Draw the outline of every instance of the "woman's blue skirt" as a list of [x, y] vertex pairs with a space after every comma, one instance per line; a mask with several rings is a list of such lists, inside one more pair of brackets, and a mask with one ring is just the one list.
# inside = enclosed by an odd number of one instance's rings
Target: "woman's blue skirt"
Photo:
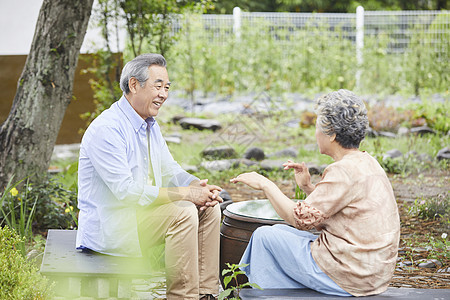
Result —
[[295, 289], [308, 288], [326, 294], [342, 296], [352, 296], [342, 289], [317, 266], [311, 254], [310, 243], [319, 237], [309, 232], [303, 231], [286, 225], [278, 224], [271, 226], [262, 226], [255, 230], [245, 251], [241, 259], [240, 264], [249, 264], [248, 266], [241, 268], [246, 274], [250, 283], [257, 283], [262, 289], [279, 288], [297, 288]]

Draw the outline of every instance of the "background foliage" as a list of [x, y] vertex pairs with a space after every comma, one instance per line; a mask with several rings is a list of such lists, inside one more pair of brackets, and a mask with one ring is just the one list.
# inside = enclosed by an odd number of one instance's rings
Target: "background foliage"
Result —
[[0, 227], [0, 299], [22, 300], [41, 299], [51, 299], [50, 286], [47, 280], [37, 272], [37, 268], [23, 256], [21, 254], [16, 248], [19, 243], [21, 243], [23, 238], [19, 237], [16, 233], [7, 227]]
[[[364, 61], [361, 69], [361, 84], [357, 87], [355, 78], [358, 71], [355, 44], [349, 36], [344, 27], [313, 21], [301, 28], [286, 23], [282, 30], [274, 24], [264, 21], [249, 23], [243, 22], [240, 39], [223, 29], [206, 30], [200, 15], [185, 16], [185, 21], [181, 23], [185, 35], [180, 36], [178, 42], [172, 46], [167, 56], [171, 76], [174, 80], [173, 88], [185, 91], [189, 95], [196, 91], [229, 95], [264, 91], [277, 95], [288, 93], [311, 94], [344, 88], [365, 94], [390, 95], [395, 94], [428, 96], [434, 93], [448, 94], [448, 83], [450, 79], [450, 69], [448, 63], [449, 44], [445, 42], [449, 34], [443, 34], [441, 48], [430, 46], [431, 38], [429, 32], [449, 32], [448, 24], [442, 23], [437, 19], [429, 29], [411, 28], [409, 33], [411, 38], [407, 47], [400, 54], [391, 50], [392, 41], [388, 39], [388, 32], [381, 32], [375, 36], [366, 36], [364, 41], [363, 56]], [[224, 36], [224, 40], [219, 40], [216, 36]]]
[[429, 1], [413, 0], [361, 0], [357, 1], [353, 0], [337, 0], [333, 1], [329, 0], [262, 0], [258, 1], [248, 0], [231, 0], [227, 1], [214, 1], [214, 8], [208, 10], [209, 13], [224, 14], [231, 14], [234, 7], [238, 6], [246, 11], [261, 12], [338, 12], [354, 12], [357, 6], [362, 5], [368, 10], [416, 10], [447, 9], [448, 4], [446, 0], [433, 0]]

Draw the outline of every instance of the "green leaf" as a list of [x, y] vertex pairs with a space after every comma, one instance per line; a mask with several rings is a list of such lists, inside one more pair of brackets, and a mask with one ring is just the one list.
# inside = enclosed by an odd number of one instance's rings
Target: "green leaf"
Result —
[[227, 289], [225, 290], [219, 294], [219, 295], [218, 299], [221, 300], [222, 300], [229, 296], [233, 290], [234, 289]]
[[231, 272], [232, 271], [228, 269], [224, 269], [223, 271], [222, 269], [222, 276], [224, 276], [226, 274]]
[[226, 264], [228, 268], [232, 269], [234, 265], [235, 264], [231, 265], [230, 263], [224, 263]]
[[227, 287], [230, 281], [231, 281], [233, 277], [232, 275], [230, 276], [226, 276], [224, 279], [224, 283], [225, 287]]
[[263, 290], [263, 288], [261, 288], [258, 284], [254, 283], [250, 283], [248, 284], [254, 288], [258, 288], [257, 289]]

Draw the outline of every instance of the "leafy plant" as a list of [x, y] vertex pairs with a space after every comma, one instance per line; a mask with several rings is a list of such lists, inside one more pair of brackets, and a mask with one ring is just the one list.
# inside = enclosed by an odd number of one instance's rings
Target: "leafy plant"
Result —
[[[20, 251], [24, 257], [26, 253], [25, 244], [31, 241], [33, 235], [31, 226], [31, 222], [34, 216], [37, 199], [35, 199], [31, 210], [29, 208], [26, 202], [22, 200], [16, 187], [18, 185], [23, 181], [20, 181], [11, 186], [11, 183], [14, 177], [12, 177], [9, 181], [0, 199], [0, 208], [2, 223], [6, 223], [11, 228], [15, 230], [24, 240], [17, 244]], [[4, 208], [5, 201], [9, 196], [12, 201], [7, 201]], [[19, 214], [16, 214], [16, 210], [18, 210]]]
[[368, 116], [370, 127], [377, 131], [397, 131], [398, 127], [406, 122], [410, 121], [414, 112], [411, 110], [403, 110], [397, 109], [393, 107], [387, 106], [384, 102], [380, 102], [368, 107]]
[[403, 240], [406, 246], [405, 249], [405, 253], [407, 257], [410, 261], [411, 263], [411, 267], [407, 269], [411, 272], [414, 268], [415, 258], [416, 250], [414, 241], [410, 238], [408, 239]]
[[422, 246], [429, 246], [430, 250], [429, 251], [428, 259], [437, 259], [441, 261], [441, 263], [443, 259], [447, 259], [446, 260], [450, 259], [450, 242], [447, 238], [447, 234], [443, 233], [440, 237], [434, 237], [430, 235], [428, 238], [429, 239], [428, 243], [422, 244]]
[[[210, 0], [194, 1], [181, 1], [172, 0], [164, 1], [148, 0], [144, 1], [138, 0], [99, 0], [97, 9], [93, 11], [93, 19], [101, 30], [105, 47], [88, 56], [82, 56], [92, 66], [82, 72], [93, 75], [89, 82], [94, 93], [94, 100], [95, 110], [80, 115], [88, 124], [104, 110], [121, 97], [122, 93], [119, 84], [123, 60], [128, 60], [146, 52], [161, 53], [164, 57], [177, 40], [179, 33], [173, 29], [179, 21], [181, 15], [185, 12], [195, 11], [200, 12], [211, 5]], [[128, 36], [126, 49], [113, 49], [113, 45], [120, 45], [119, 28], [124, 21]]]
[[[48, 178], [35, 184], [29, 181], [18, 189], [14, 187], [14, 193], [6, 192], [3, 193], [1, 202], [2, 206], [2, 212], [0, 216], [0, 224], [19, 224], [19, 226], [32, 226], [34, 231], [43, 231], [50, 228], [72, 228], [76, 226], [73, 215], [77, 213], [76, 209], [77, 203], [77, 196], [75, 191], [64, 188], [61, 183], [52, 178]], [[27, 230], [29, 237], [31, 234], [31, 230]], [[13, 187], [9, 187], [9, 191], [13, 189]], [[68, 207], [69, 211], [65, 212]]]
[[[219, 294], [219, 300], [228, 299], [240, 299], [239, 294], [240, 290], [245, 287], [252, 287], [256, 288], [261, 289], [257, 284], [247, 282], [242, 284], [238, 284], [237, 276], [241, 274], [246, 274], [238, 268], [244, 267], [249, 265], [247, 264], [238, 264], [240, 265], [226, 263], [229, 269], [224, 269], [222, 272], [222, 276], [225, 276], [223, 280], [224, 286], [224, 291]], [[230, 283], [234, 283], [235, 284], [230, 286]], [[228, 297], [232, 294], [232, 298]], [[226, 276], [226, 274], [230, 274]]]
[[408, 212], [410, 215], [417, 216], [422, 219], [443, 219], [444, 221], [449, 218], [450, 214], [450, 200], [445, 195], [441, 194], [436, 197], [417, 199], [415, 200], [413, 205], [410, 208]]
[[295, 199], [303, 200], [306, 199], [307, 196], [305, 192], [297, 185], [295, 187]]
[[16, 250], [18, 245], [24, 241], [17, 233], [6, 226], [2, 228], [0, 226], [0, 299], [22, 300], [23, 299], [29, 300], [34, 299], [51, 299], [51, 286], [45, 277], [39, 274], [37, 268], [22, 255], [19, 250]]
[[119, 85], [120, 75], [120, 71], [122, 67], [122, 55], [116, 54], [104, 50], [100, 50], [89, 56], [81, 56], [90, 66], [89, 68], [82, 70], [82, 73], [89, 74], [93, 77], [89, 81], [93, 93], [94, 103], [94, 111], [89, 111], [80, 115], [81, 119], [85, 120], [87, 126], [103, 111], [111, 106], [111, 104], [118, 100], [123, 95]]
[[450, 101], [439, 102], [427, 101], [423, 101], [419, 103], [415, 103], [408, 105], [407, 110], [414, 112], [412, 117], [414, 120], [423, 119], [427, 125], [435, 130], [445, 134], [450, 130], [450, 120], [447, 114], [450, 109]]

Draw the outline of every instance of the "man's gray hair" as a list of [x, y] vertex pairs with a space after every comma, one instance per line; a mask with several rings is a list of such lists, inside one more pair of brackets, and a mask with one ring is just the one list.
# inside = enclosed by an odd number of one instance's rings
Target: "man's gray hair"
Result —
[[155, 65], [166, 67], [166, 60], [162, 55], [149, 53], [140, 55], [135, 58], [127, 63], [122, 70], [120, 81], [120, 87], [124, 95], [127, 95], [130, 91], [129, 86], [129, 82], [130, 78], [135, 77], [143, 88], [149, 76], [148, 69], [150, 66]]
[[340, 90], [330, 93], [317, 99], [316, 106], [315, 108], [319, 127], [322, 132], [329, 136], [336, 134], [336, 141], [344, 148], [358, 148], [364, 137], [369, 124], [367, 114], [367, 110], [363, 101], [352, 92], [341, 88]]

